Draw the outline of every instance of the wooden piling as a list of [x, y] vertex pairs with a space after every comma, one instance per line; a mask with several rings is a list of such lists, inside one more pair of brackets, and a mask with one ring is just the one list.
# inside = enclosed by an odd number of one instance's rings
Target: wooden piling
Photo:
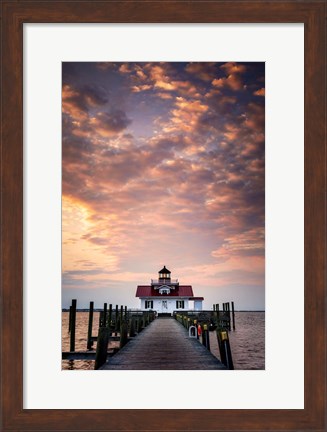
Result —
[[107, 323], [107, 303], [104, 303], [103, 314], [103, 326], [106, 327]]
[[117, 336], [119, 327], [118, 321], [119, 322], [118, 306], [117, 304], [115, 307], [115, 336]]
[[234, 303], [232, 300], [231, 304], [232, 310], [232, 321], [233, 331], [235, 331], [235, 318], [234, 307]]
[[127, 322], [124, 320], [121, 321], [120, 334], [120, 349], [127, 344], [128, 340], [128, 329]]
[[94, 370], [99, 369], [106, 361], [107, 357], [107, 353], [109, 341], [109, 329], [106, 327], [100, 327], [98, 333], [97, 343], [96, 356]]
[[87, 348], [88, 350], [92, 349], [93, 344], [92, 337], [93, 316], [94, 306], [94, 302], [92, 301], [90, 302], [89, 313], [88, 331], [87, 344]]
[[208, 324], [203, 324], [202, 329], [202, 343], [210, 352], [210, 344], [209, 335]]
[[71, 329], [71, 320], [72, 306], [70, 306], [69, 309], [69, 322], [68, 333], [70, 333]]
[[138, 316], [137, 321], [137, 333], [140, 333], [142, 330], [142, 317]]
[[228, 329], [230, 332], [231, 328], [231, 317], [230, 308], [230, 304], [228, 301], [226, 304], [226, 310], [228, 318]]
[[220, 321], [219, 312], [219, 304], [216, 304], [216, 321], [217, 329], [220, 325]]
[[217, 332], [217, 336], [220, 353], [221, 362], [229, 369], [232, 370], [234, 369], [232, 357], [229, 340], [228, 336], [228, 332], [225, 330], [218, 330]]
[[70, 341], [70, 352], [75, 351], [75, 338], [76, 320], [76, 312], [77, 300], [75, 299], [72, 300], [71, 311], [71, 320]]
[[129, 336], [131, 337], [135, 337], [136, 333], [135, 332], [135, 320], [133, 316], [131, 315], [129, 323], [130, 324], [129, 329]]
[[112, 328], [111, 330], [112, 318], [112, 304], [109, 304], [108, 320], [107, 325], [107, 326], [110, 330], [111, 333]]

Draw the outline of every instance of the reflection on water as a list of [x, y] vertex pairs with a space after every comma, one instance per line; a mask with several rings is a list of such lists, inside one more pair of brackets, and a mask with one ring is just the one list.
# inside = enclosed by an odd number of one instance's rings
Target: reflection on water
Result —
[[[259, 370], [265, 369], [265, 312], [235, 312], [236, 330], [229, 332], [229, 336], [234, 366], [235, 369], [242, 370], [248, 370], [252, 369]], [[76, 351], [87, 351], [88, 312], [78, 312], [76, 318], [76, 326], [75, 347]], [[67, 370], [94, 370], [94, 361], [90, 360], [62, 360], [62, 369]], [[70, 345], [70, 337], [68, 332], [69, 312], [62, 312], [62, 351], [69, 351]], [[220, 358], [217, 340], [215, 331], [210, 332], [210, 345], [211, 351], [216, 357]], [[93, 328], [92, 332], [93, 336], [97, 335], [99, 320], [99, 312], [94, 312]], [[94, 342], [93, 349], [96, 350], [96, 342]]]

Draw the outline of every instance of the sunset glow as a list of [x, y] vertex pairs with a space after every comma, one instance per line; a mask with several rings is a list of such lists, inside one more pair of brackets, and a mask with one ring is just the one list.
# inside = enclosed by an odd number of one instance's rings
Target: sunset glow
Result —
[[63, 111], [62, 174], [62, 267], [63, 307], [67, 307], [72, 298], [78, 298], [78, 307], [86, 307], [92, 299], [98, 307], [104, 302], [139, 307], [135, 292], [137, 284], [148, 284], [151, 278], [156, 278], [158, 270], [166, 265], [181, 283], [192, 285], [195, 295], [204, 296], [204, 308], [211, 308], [213, 303], [234, 301], [237, 309], [264, 309], [265, 295], [265, 146], [264, 142], [265, 96], [264, 63], [63, 63], [62, 107]]

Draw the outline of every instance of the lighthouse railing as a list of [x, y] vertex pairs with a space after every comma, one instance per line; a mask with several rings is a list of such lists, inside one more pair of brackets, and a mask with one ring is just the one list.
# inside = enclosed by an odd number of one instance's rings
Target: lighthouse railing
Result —
[[151, 279], [151, 284], [161, 284], [166, 282], [170, 284], [178, 284], [178, 279], [161, 278], [159, 279]]

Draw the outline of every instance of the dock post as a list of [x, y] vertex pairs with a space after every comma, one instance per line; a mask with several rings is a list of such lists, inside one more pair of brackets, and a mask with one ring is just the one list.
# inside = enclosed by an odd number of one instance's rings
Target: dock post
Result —
[[69, 322], [68, 333], [70, 333], [71, 329], [71, 318], [72, 310], [72, 306], [70, 306], [69, 311]]
[[135, 320], [133, 316], [134, 315], [131, 315], [130, 322], [130, 327], [129, 336], [131, 337], [135, 337]]
[[210, 346], [209, 333], [208, 326], [207, 324], [203, 324], [202, 335], [202, 343], [210, 352]]
[[93, 316], [94, 304], [94, 302], [92, 301], [90, 302], [89, 313], [88, 331], [87, 344], [87, 349], [89, 350], [91, 349], [93, 344], [92, 337]]
[[228, 301], [226, 304], [226, 309], [228, 317], [228, 329], [230, 332], [231, 328], [231, 317], [230, 308], [230, 304]]
[[119, 329], [121, 330], [122, 325], [123, 321], [123, 312], [124, 308], [121, 304], [120, 308], [119, 323]]
[[107, 315], [107, 303], [104, 303], [103, 314], [103, 327], [106, 327]]
[[228, 332], [225, 330], [220, 330], [218, 331], [217, 332], [217, 336], [220, 353], [221, 360], [224, 365], [230, 370], [234, 369], [232, 357], [229, 340], [228, 336]]
[[219, 304], [216, 304], [216, 319], [217, 329], [220, 325], [219, 312]]
[[117, 336], [118, 332], [118, 327], [119, 329], [118, 322], [119, 318], [118, 311], [118, 305], [116, 305], [115, 308], [115, 336]]
[[107, 325], [110, 331], [110, 333], [111, 333], [112, 315], [112, 304], [109, 304], [109, 308], [108, 319]]
[[122, 305], [121, 307], [121, 311], [120, 318], [121, 316], [120, 325], [120, 349], [124, 347], [128, 341], [128, 336], [127, 317], [127, 307], [125, 307], [125, 315], [123, 315], [124, 311], [124, 307]]
[[141, 318], [138, 314], [137, 321], [137, 333], [139, 334], [142, 330], [142, 316]]
[[94, 369], [96, 370], [100, 368], [106, 361], [107, 357], [107, 352], [109, 340], [109, 329], [106, 327], [100, 327], [98, 333], [95, 364]]
[[234, 307], [234, 303], [232, 300], [231, 304], [232, 310], [232, 321], [233, 331], [235, 331], [235, 318]]
[[70, 341], [70, 350], [71, 352], [75, 351], [75, 338], [76, 320], [76, 312], [77, 300], [75, 299], [72, 300], [71, 313], [71, 322]]

